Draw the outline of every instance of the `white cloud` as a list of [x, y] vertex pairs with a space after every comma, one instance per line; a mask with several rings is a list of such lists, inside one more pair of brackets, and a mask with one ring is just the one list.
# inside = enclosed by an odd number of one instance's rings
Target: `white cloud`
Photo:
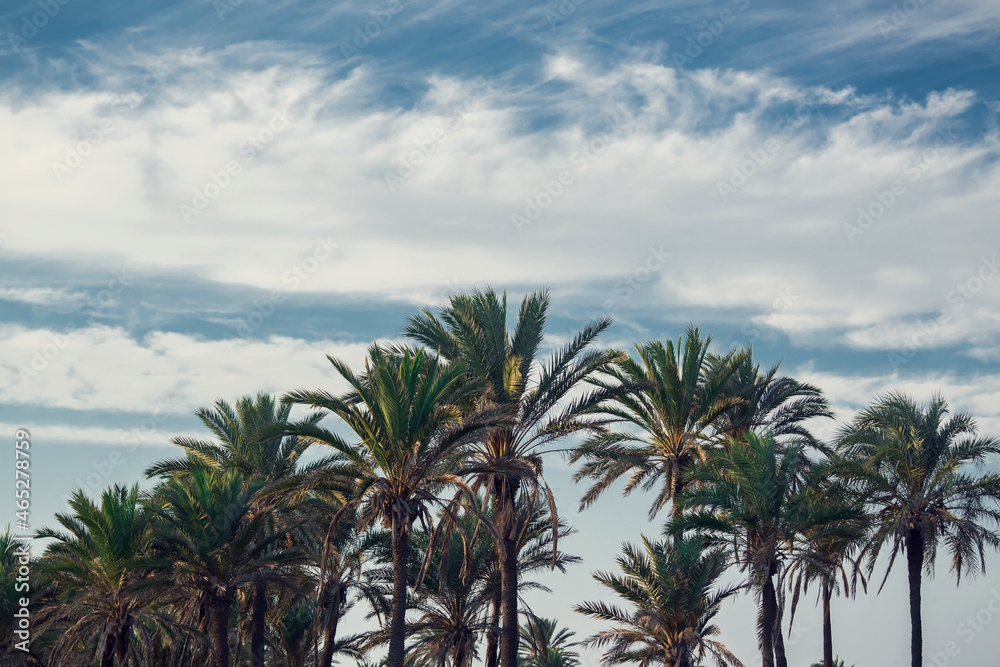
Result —
[[[542, 92], [494, 81], [485, 93], [476, 81], [432, 76], [426, 96], [406, 110], [370, 104], [379, 72], [361, 66], [339, 81], [314, 57], [264, 69], [233, 69], [233, 55], [276, 48], [256, 43], [218, 53], [184, 51], [162, 55], [162, 76], [135, 108], [117, 118], [115, 94], [58, 90], [38, 98], [0, 101], [0, 139], [10, 147], [0, 155], [0, 205], [15, 224], [4, 247], [37, 256], [116, 256], [127, 262], [199, 272], [212, 279], [287, 291], [289, 272], [328, 237], [338, 250], [298, 284], [302, 290], [428, 299], [450, 285], [527, 283], [569, 288], [582, 282], [612, 284], [641, 260], [650, 245], [665, 245], [672, 261], [636, 298], [636, 306], [758, 310], [757, 322], [777, 328], [797, 342], [834, 340], [860, 347], [897, 340], [908, 322], [945, 308], [952, 284], [974, 270], [989, 237], [1000, 198], [997, 135], [982, 136], [973, 146], [954, 139], [928, 146], [976, 98], [968, 91], [942, 91], [919, 103], [867, 98], [848, 89], [806, 88], [766, 73], [699, 70], [692, 75], [643, 61], [603, 68], [576, 53], [556, 52], [545, 68], [567, 88], [555, 103]], [[58, 181], [51, 169], [104, 120], [114, 126], [77, 168]], [[562, 116], [558, 124], [542, 133], [525, 131], [527, 119], [542, 108]], [[986, 311], [1000, 307], [1000, 293], [990, 284], [976, 295], [975, 308]], [[800, 296], [788, 309], [773, 313], [775, 291], [790, 288]], [[177, 210], [201, 196], [210, 204], [186, 224]], [[774, 111], [809, 104], [804, 113], [775, 128]], [[130, 85], [107, 65], [98, 72], [126, 92]], [[538, 214], [519, 234], [511, 216]], [[883, 212], [858, 229], [859, 209]], [[391, 193], [385, 173], [407, 174]], [[268, 127], [283, 112], [290, 121], [278, 131]], [[237, 163], [238, 175], [224, 174], [230, 162]]]
[[327, 341], [312, 342], [276, 336], [265, 341], [247, 340], [208, 340], [183, 334], [156, 332], [136, 341], [120, 329], [95, 326], [71, 332], [11, 327], [0, 329], [0, 336], [5, 352], [5, 361], [0, 366], [0, 405], [130, 412], [147, 415], [157, 411], [170, 415], [189, 415], [198, 407], [209, 405], [218, 397], [230, 400], [260, 391], [280, 393], [297, 388], [324, 388], [336, 391], [345, 387], [324, 355], [345, 359], [353, 368], [362, 364], [368, 344]]
[[967, 412], [976, 418], [980, 434], [986, 434], [1000, 437], [1000, 379], [994, 374], [963, 374], [935, 371], [902, 375], [897, 373], [844, 375], [828, 371], [815, 371], [811, 365], [803, 365], [790, 372], [797, 380], [819, 386], [830, 401], [837, 419], [817, 422], [816, 434], [822, 437], [831, 436], [838, 424], [848, 422], [858, 410], [871, 404], [878, 395], [890, 390], [902, 391], [918, 403], [927, 403], [934, 394], [940, 393], [948, 402], [952, 413]]
[[86, 298], [86, 294], [81, 292], [72, 292], [65, 289], [59, 289], [44, 287], [0, 287], [0, 299], [30, 304], [52, 306], [67, 306], [71, 308], [82, 304]]

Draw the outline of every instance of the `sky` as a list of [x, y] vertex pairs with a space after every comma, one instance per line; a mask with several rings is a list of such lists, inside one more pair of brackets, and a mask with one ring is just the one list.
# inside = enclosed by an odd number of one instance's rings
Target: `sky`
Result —
[[[982, 433], [1000, 434], [1000, 164], [1000, 4], [994, 0], [614, 2], [595, 0], [473, 3], [392, 0], [369, 3], [247, 0], [191, 0], [169, 3], [66, 0], [6, 0], [0, 11], [0, 432], [32, 431], [32, 526], [49, 525], [73, 488], [96, 494], [107, 484], [140, 480], [144, 467], [173, 453], [170, 437], [201, 434], [194, 409], [251, 393], [339, 387], [325, 354], [359, 365], [370, 342], [397, 339], [407, 316], [460, 290], [488, 285], [507, 290], [514, 305], [528, 291], [546, 287], [551, 292], [550, 349], [595, 317], [615, 318], [601, 343], [628, 348], [635, 341], [678, 337], [691, 321], [714, 335], [716, 350], [751, 344], [757, 360], [824, 389], [838, 417], [814, 425], [823, 437], [881, 392], [897, 388], [924, 402], [940, 391], [954, 409], [975, 415]], [[592, 509], [575, 511], [582, 490], [564, 460], [550, 455], [546, 475], [579, 535], [564, 542], [585, 564], [545, 579], [554, 593], [529, 598], [537, 612], [557, 617], [584, 638], [601, 626], [570, 611], [574, 603], [603, 595], [589, 572], [611, 568], [623, 542], [659, 534], [661, 521], [646, 521], [648, 498], [607, 495]], [[958, 587], [943, 564], [928, 584], [924, 616], [927, 665], [987, 665], [1000, 650], [990, 602], [1000, 607], [1000, 559], [993, 553], [987, 575]], [[909, 663], [904, 569], [893, 569], [882, 592], [834, 602], [835, 649], [850, 664], [901, 667]], [[724, 642], [749, 666], [755, 662], [753, 599], [744, 595], [721, 616]], [[821, 629], [810, 599], [797, 616], [788, 639], [791, 664], [807, 665], [821, 656]]]

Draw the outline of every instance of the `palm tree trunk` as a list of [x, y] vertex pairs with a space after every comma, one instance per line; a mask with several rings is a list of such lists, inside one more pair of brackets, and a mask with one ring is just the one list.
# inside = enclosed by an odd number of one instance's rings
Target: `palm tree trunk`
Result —
[[[787, 660], [785, 652], [782, 629], [782, 616], [783, 608], [780, 604], [779, 606], [775, 587], [771, 584], [771, 593], [773, 600], [774, 615], [773, 632], [773, 641], [775, 661], [776, 667], [787, 667]], [[772, 581], [777, 572], [777, 564], [773, 562], [769, 564], [768, 578]]]
[[266, 585], [265, 581], [256, 581], [255, 585], [251, 624], [251, 661], [252, 667], [265, 667], [265, 639], [267, 606]]
[[780, 613], [776, 613], [774, 632], [774, 640], [775, 662], [776, 667], [787, 667], [787, 661], [783, 639], [782, 626], [782, 619]]
[[336, 637], [341, 610], [340, 595], [339, 584], [337, 589], [331, 609], [330, 621], [325, 629], [324, 638], [324, 646], [320, 664], [321, 667], [332, 667], [333, 658], [336, 641]]
[[390, 637], [389, 646], [386, 663], [386, 667], [403, 667], [405, 658], [405, 627], [407, 580], [408, 542], [409, 537], [407, 527], [401, 524], [398, 519], [394, 519], [392, 528], [393, 584], [393, 594], [391, 606]]
[[456, 646], [454, 658], [454, 667], [466, 667], [466, 646], [464, 642], [461, 642]]
[[118, 632], [115, 651], [116, 655], [116, 663], [118, 667], [126, 667], [129, 656], [129, 652], [132, 629], [132, 622], [127, 622]]
[[906, 548], [908, 568], [910, 617], [911, 623], [911, 667], [922, 667], [922, 631], [921, 608], [921, 589], [922, 579], [921, 575], [924, 553], [924, 538], [920, 529], [912, 529], [908, 532], [905, 544]]
[[681, 509], [677, 501], [678, 496], [683, 492], [684, 488], [680, 466], [675, 459], [672, 464], [671, 477], [671, 514], [673, 519], [677, 519], [681, 513]]
[[109, 632], [106, 638], [104, 650], [102, 654], [101, 667], [114, 667], [116, 640], [115, 633]]
[[774, 667], [774, 658], [773, 629], [776, 617], [776, 599], [773, 582], [770, 574], [768, 574], [764, 583], [761, 602], [761, 635], [762, 667]]
[[497, 593], [493, 595], [491, 605], [491, 621], [489, 629], [487, 633], [487, 643], [485, 663], [486, 667], [497, 667], [498, 661], [498, 651], [501, 603], [500, 595]]
[[832, 629], [831, 612], [832, 584], [828, 581], [823, 581], [822, 587], [823, 643], [823, 663], [824, 667], [834, 667], [833, 662]]
[[212, 597], [212, 652], [215, 667], [230, 667], [229, 627], [230, 607], [229, 599], [225, 597]]
[[501, 576], [501, 610], [502, 620], [499, 656], [500, 667], [517, 667], [517, 656], [519, 643], [518, 624], [518, 593], [517, 542], [516, 537], [512, 536], [515, 510], [516, 491], [505, 482], [499, 500], [499, 514], [502, 519], [500, 544]]

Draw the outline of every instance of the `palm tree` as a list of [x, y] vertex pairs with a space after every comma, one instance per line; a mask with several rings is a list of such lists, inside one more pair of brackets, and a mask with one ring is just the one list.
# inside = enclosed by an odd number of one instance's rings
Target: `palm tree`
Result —
[[[567, 566], [581, 562], [581, 558], [558, 549], [558, 541], [577, 532], [564, 521], [557, 518], [554, 527], [552, 516], [547, 506], [535, 504], [522, 497], [515, 512], [516, 520], [514, 526], [516, 536], [515, 549], [517, 554], [519, 607], [525, 609], [525, 602], [519, 598], [521, 593], [528, 590], [551, 592], [549, 588], [530, 577], [543, 570], [553, 568], [565, 573]], [[502, 604], [502, 564], [495, 559], [487, 563], [481, 574], [485, 588], [490, 596], [490, 619], [485, 662], [486, 667], [496, 667], [498, 661], [499, 627]], [[493, 542], [495, 554], [495, 538], [487, 533], [482, 539]]]
[[691, 470], [689, 479], [694, 483], [677, 499], [684, 512], [668, 523], [667, 532], [676, 535], [688, 530], [696, 530], [714, 543], [730, 547], [736, 564], [749, 575], [748, 583], [760, 592], [759, 633], [763, 667], [787, 667], [781, 637], [781, 613], [775, 587], [775, 575], [779, 574], [783, 560], [793, 555], [802, 535], [807, 533], [818, 539], [830, 533], [836, 534], [839, 523], [856, 517], [848, 508], [811, 503], [798, 477], [802, 469], [800, 445], [779, 446], [770, 434], [760, 436], [748, 431], [740, 441], [730, 440], [727, 446], [710, 451], [705, 461]]
[[[320, 566], [312, 579], [315, 592], [316, 622], [319, 627], [313, 633], [317, 642], [321, 637], [323, 649], [318, 660], [319, 667], [332, 667], [335, 652], [344, 646], [337, 635], [340, 622], [358, 599], [366, 599], [376, 614], [380, 615], [388, 609], [377, 579], [365, 564], [373, 554], [373, 547], [379, 546], [383, 536], [372, 531], [362, 531], [355, 512], [344, 513], [339, 510], [330, 521], [328, 529], [324, 525], [323, 515], [334, 508], [328, 505], [325, 512], [316, 516], [314, 522], [321, 531], [306, 531], [305, 538], [310, 554]], [[314, 504], [309, 509], [315, 512], [319, 508]]]
[[559, 628], [556, 620], [538, 617], [530, 612], [520, 630], [520, 667], [576, 667], [580, 664], [579, 653], [571, 649], [579, 643], [570, 641], [575, 633], [564, 628]]
[[856, 595], [859, 577], [862, 585], [868, 586], [864, 576], [859, 570], [856, 554], [862, 549], [867, 539], [870, 523], [864, 511], [863, 500], [836, 476], [836, 467], [828, 461], [824, 461], [810, 469], [805, 487], [811, 497], [809, 502], [815, 505], [838, 506], [856, 514], [856, 518], [839, 522], [835, 531], [823, 527], [814, 531], [804, 531], [802, 548], [794, 555], [783, 575], [793, 593], [791, 608], [791, 623], [794, 617], [800, 595], [807, 592], [811, 583], [819, 583], [822, 613], [824, 661], [818, 667], [837, 667], [833, 648], [831, 604], [833, 595]]
[[692, 536], [654, 542], [643, 536], [642, 548], [626, 544], [617, 560], [622, 574], [599, 572], [593, 576], [597, 581], [630, 605], [628, 609], [604, 602], [586, 602], [575, 607], [576, 611], [596, 619], [615, 623], [614, 627], [600, 632], [589, 639], [587, 644], [597, 647], [608, 647], [603, 656], [603, 665], [637, 663], [642, 667], [659, 664], [669, 667], [695, 667], [707, 656], [713, 657], [719, 666], [742, 667], [742, 663], [722, 644], [713, 638], [721, 632], [713, 621], [725, 600], [737, 593], [738, 587], [722, 587], [719, 582], [725, 571], [727, 558], [721, 548], [707, 548], [700, 537]]
[[315, 480], [335, 478], [354, 481], [356, 488], [347, 506], [358, 509], [363, 524], [378, 520], [392, 535], [393, 584], [387, 667], [402, 667], [405, 659], [405, 619], [407, 604], [409, 541], [415, 521], [429, 526], [433, 521], [432, 506], [443, 508], [446, 514], [452, 511], [440, 495], [449, 487], [471, 492], [457, 475], [467, 455], [469, 443], [481, 436], [483, 430], [499, 421], [495, 414], [480, 413], [466, 414], [462, 407], [478, 386], [462, 382], [466, 370], [459, 364], [444, 364], [423, 351], [406, 348], [384, 349], [375, 344], [369, 348], [364, 375], [358, 377], [343, 361], [329, 358], [339, 374], [350, 385], [350, 391], [339, 397], [324, 391], [297, 390], [288, 394], [284, 400], [325, 410], [339, 417], [360, 440], [353, 445], [339, 435], [318, 426], [302, 425], [298, 433], [309, 441], [334, 448], [342, 460], [317, 472]]
[[300, 549], [278, 543], [291, 527], [281, 531], [266, 530], [270, 514], [281, 509], [279, 505], [266, 506], [259, 501], [259, 493], [265, 484], [263, 480], [246, 480], [239, 472], [194, 467], [186, 475], [167, 479], [154, 490], [151, 501], [155, 506], [156, 521], [154, 546], [162, 573], [178, 590], [177, 606], [192, 612], [181, 616], [197, 616], [206, 612], [210, 630], [213, 664], [217, 667], [230, 667], [230, 617], [237, 588], [299, 566], [304, 560]]
[[[707, 449], [717, 440], [717, 426], [724, 416], [738, 405], [742, 399], [727, 394], [727, 388], [745, 362], [746, 353], [731, 353], [723, 357], [710, 357], [711, 336], [702, 337], [697, 326], [691, 325], [679, 341], [652, 341], [635, 345], [638, 361], [626, 356], [601, 371], [602, 377], [591, 381], [603, 388], [626, 385], [638, 387], [637, 391], [620, 394], [600, 408], [603, 412], [631, 428], [628, 432], [601, 431], [586, 441], [572, 453], [571, 462], [585, 461], [573, 480], [591, 479], [594, 483], [581, 499], [581, 509], [593, 504], [601, 493], [625, 475], [630, 475], [623, 491], [626, 496], [638, 488], [648, 491], [662, 484], [648, 513], [651, 519], [670, 502], [675, 500], [687, 486], [686, 474], [689, 468], [704, 457]], [[675, 501], [671, 511], [675, 517], [680, 510]]]
[[468, 380], [479, 383], [483, 389], [474, 399], [514, 414], [511, 423], [492, 429], [488, 436], [480, 440], [474, 463], [465, 471], [478, 477], [476, 487], [485, 489], [493, 500], [498, 533], [498, 557], [501, 563], [502, 619], [500, 638], [500, 667], [516, 667], [518, 644], [518, 578], [515, 515], [519, 494], [537, 503], [544, 491], [554, 517], [556, 510], [553, 497], [544, 482], [542, 454], [548, 444], [571, 433], [594, 428], [597, 422], [583, 415], [613, 393], [605, 390], [590, 392], [570, 401], [568, 396], [597, 371], [615, 359], [619, 353], [588, 348], [611, 323], [610, 318], [592, 322], [542, 364], [539, 358], [550, 301], [545, 290], [524, 296], [513, 330], [508, 329], [507, 297], [489, 288], [452, 296], [449, 304], [436, 315], [428, 309], [410, 319], [403, 334], [435, 350], [444, 358], [465, 363]]
[[[277, 403], [269, 394], [260, 393], [255, 396], [244, 396], [237, 401], [235, 408], [223, 399], [218, 399], [213, 409], [201, 408], [196, 411], [197, 417], [218, 440], [214, 441], [185, 437], [175, 437], [170, 441], [184, 450], [185, 457], [159, 461], [145, 470], [146, 478], [155, 476], [168, 477], [187, 474], [196, 469], [203, 469], [238, 472], [245, 480], [259, 480], [268, 485], [279, 484], [298, 473], [298, 461], [310, 444], [294, 436], [286, 434], [291, 405]], [[263, 667], [265, 659], [266, 618], [268, 603], [268, 583], [291, 585], [284, 577], [276, 577], [277, 572], [264, 570], [252, 583], [253, 597], [250, 618], [252, 667]], [[323, 415], [308, 416], [304, 423], [315, 425]], [[265, 530], [279, 530], [274, 521], [268, 521]], [[323, 466], [324, 460], [309, 465], [307, 469]], [[271, 519], [281, 518], [272, 514]]]
[[842, 430], [839, 450], [869, 508], [874, 526], [868, 553], [870, 573], [883, 546], [890, 545], [892, 552], [882, 586], [900, 552], [907, 556], [911, 629], [911, 665], [922, 666], [921, 582], [923, 569], [932, 570], [939, 542], [950, 552], [950, 566], [959, 584], [963, 573], [974, 575], [985, 567], [985, 546], [1000, 547], [1000, 533], [985, 526], [985, 522], [1000, 523], [1000, 475], [976, 470], [1000, 451], [1000, 440], [993, 437], [977, 437], [974, 418], [961, 412], [948, 419], [948, 403], [940, 396], [934, 396], [926, 406], [919, 405], [904, 394], [892, 392], [878, 396], [872, 405], [858, 413], [851, 424]]
[[[819, 388], [787, 376], [777, 376], [780, 365], [779, 361], [766, 372], [761, 371], [760, 365], [753, 363], [752, 348], [748, 348], [739, 357], [735, 372], [729, 378], [725, 390], [726, 394], [740, 400], [721, 416], [717, 427], [729, 437], [739, 439], [748, 431], [760, 434], [770, 431], [779, 442], [791, 439], [815, 448], [820, 448], [820, 444], [803, 423], [813, 418], [832, 418], [833, 414], [826, 399]], [[727, 357], [710, 354], [710, 363], [722, 371], [726, 369]]]
[[[172, 437], [171, 442], [184, 450], [185, 457], [161, 460], [145, 470], [148, 479], [155, 476], [166, 477], [180, 475], [197, 468], [239, 472], [246, 479], [262, 479], [268, 482], [275, 482], [296, 474], [299, 460], [310, 443], [286, 433], [292, 405], [278, 403], [269, 394], [259, 393], [255, 396], [244, 396], [237, 401], [235, 407], [222, 399], [216, 400], [213, 408], [199, 408], [195, 413], [201, 422], [218, 440], [214, 441], [187, 437]], [[313, 413], [303, 423], [317, 424], [322, 415]]]
[[295, 594], [281, 607], [275, 606], [275, 611], [280, 611], [274, 624], [272, 643], [281, 647], [279, 662], [274, 662], [275, 667], [305, 667], [309, 664], [309, 656], [315, 640], [314, 634], [316, 625], [315, 618], [315, 609], [308, 599]]
[[135, 628], [142, 622], [160, 623], [163, 619], [152, 610], [156, 594], [150, 586], [151, 569], [148, 562], [150, 516], [140, 500], [138, 486], [115, 485], [104, 491], [97, 505], [79, 490], [68, 500], [72, 513], [56, 513], [56, 520], [64, 530], [45, 528], [37, 531], [36, 537], [53, 539], [38, 564], [44, 578], [58, 589], [58, 596], [37, 616], [43, 627], [63, 627], [62, 635], [52, 648], [50, 661], [59, 662], [79, 644], [89, 646], [96, 641], [102, 667], [125, 667], [131, 654]]
[[[416, 531], [414, 538], [414, 557], [411, 561], [411, 575], [415, 578], [419, 569], [427, 569], [423, 589], [415, 595], [413, 608], [422, 614], [416, 621], [407, 625], [408, 635], [419, 637], [412, 647], [412, 654], [430, 664], [438, 664], [450, 657], [454, 666], [465, 664], [478, 656], [476, 645], [482, 634], [487, 636], [485, 664], [497, 665], [498, 627], [500, 612], [500, 568], [496, 558], [496, 536], [480, 522], [488, 521], [493, 508], [489, 506], [485, 518], [478, 512], [465, 512], [459, 515], [457, 525], [459, 532], [452, 532], [448, 542], [429, 552], [432, 536], [426, 531]], [[564, 573], [568, 565], [579, 562], [580, 558], [554, 549], [552, 520], [546, 506], [533, 504], [521, 499], [517, 513], [517, 538], [519, 594], [529, 590], [551, 592], [548, 587], [530, 578], [534, 573], [553, 567]], [[560, 539], [576, 532], [561, 520], [555, 529]], [[524, 601], [519, 599], [519, 606], [524, 607]], [[456, 557], [464, 551], [464, 558]]]
[[[488, 608], [491, 600], [489, 591], [482, 573], [486, 572], [495, 553], [494, 543], [487, 531], [477, 532], [473, 523], [476, 519], [466, 514], [460, 520], [463, 530], [473, 536], [467, 545], [461, 534], [453, 532], [445, 543], [428, 554], [427, 549], [432, 547], [434, 537], [425, 531], [415, 535], [411, 569], [419, 569], [421, 562], [430, 558], [423, 589], [416, 596], [412, 606], [419, 615], [413, 622], [407, 624], [407, 635], [416, 638], [411, 647], [413, 655], [431, 665], [444, 665], [450, 657], [453, 667], [467, 667], [477, 656], [476, 647], [480, 636], [489, 630]], [[464, 550], [468, 551], [467, 558], [456, 558]]]

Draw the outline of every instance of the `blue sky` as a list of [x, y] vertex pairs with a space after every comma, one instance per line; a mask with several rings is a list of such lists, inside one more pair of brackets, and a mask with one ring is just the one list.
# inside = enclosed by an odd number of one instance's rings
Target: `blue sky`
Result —
[[[691, 320], [713, 333], [720, 349], [752, 342], [757, 358], [825, 389], [842, 420], [885, 388], [902, 388], [921, 400], [940, 390], [955, 408], [975, 414], [984, 432], [1000, 433], [1000, 273], [997, 222], [1000, 200], [1000, 6], [993, 0], [646, 2], [414, 2], [336, 3], [195, 0], [170, 4], [31, 0], [0, 8], [0, 428], [30, 427], [35, 437], [35, 524], [47, 523], [74, 486], [136, 480], [144, 466], [168, 454], [172, 435], [199, 433], [191, 412], [219, 397], [336, 385], [324, 354], [358, 363], [370, 341], [394, 338], [408, 315], [458, 289], [490, 283], [515, 297], [544, 285], [553, 292], [552, 346], [598, 314], [616, 317], [607, 344], [677, 336]], [[571, 546], [587, 560], [535, 603], [586, 635], [597, 626], [568, 612], [574, 601], [599, 595], [588, 572], [611, 567], [620, 542], [660, 529], [645, 520], [646, 499], [607, 499], [580, 515], [570, 512], [581, 492], [558, 457], [549, 474], [581, 534]], [[898, 571], [882, 592], [834, 607], [841, 652], [852, 664], [907, 665], [903, 572]], [[931, 586], [924, 621], [929, 655], [959, 636], [963, 664], [984, 664], [1000, 647], [988, 631], [967, 642], [956, 626], [1000, 588], [994, 555], [989, 576], [956, 590], [942, 568]], [[723, 617], [724, 639], [750, 665], [753, 659], [752, 600], [742, 599]], [[819, 656], [820, 624], [809, 609], [796, 624], [792, 659], [803, 663]]]

